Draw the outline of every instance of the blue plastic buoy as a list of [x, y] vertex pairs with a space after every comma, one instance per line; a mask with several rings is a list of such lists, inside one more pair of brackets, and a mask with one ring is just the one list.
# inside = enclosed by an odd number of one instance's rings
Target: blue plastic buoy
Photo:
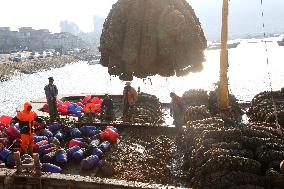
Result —
[[6, 162], [7, 157], [11, 154], [12, 154], [12, 151], [9, 150], [5, 148], [0, 152], [0, 159], [1, 161]]
[[14, 168], [15, 164], [15, 161], [14, 156], [12, 153], [8, 155], [6, 159], [5, 165], [9, 168]]
[[98, 157], [96, 155], [92, 155], [82, 160], [81, 165], [81, 169], [84, 170], [90, 170], [95, 166], [99, 166], [99, 161], [100, 161]]
[[103, 152], [104, 152], [108, 151], [110, 147], [110, 143], [107, 141], [105, 141], [99, 145], [99, 149]]
[[48, 140], [49, 139], [45, 136], [34, 136], [34, 143], [36, 143], [44, 140]]
[[74, 152], [72, 155], [72, 160], [74, 160], [76, 162], [80, 162], [84, 157], [84, 151], [83, 153], [82, 149], [78, 149], [80, 150]]
[[54, 160], [55, 156], [55, 152], [49, 152], [49, 153], [44, 155], [41, 159], [43, 163], [52, 163]]
[[81, 136], [81, 131], [77, 128], [73, 128], [71, 132], [71, 136], [74, 138], [80, 138]]
[[76, 115], [82, 113], [83, 109], [83, 108], [79, 106], [77, 107], [73, 110], [72, 109], [72, 114]]
[[43, 129], [40, 131], [41, 135], [46, 136], [48, 138], [53, 137], [53, 133], [47, 129]]
[[64, 139], [64, 135], [60, 132], [57, 132], [54, 137], [56, 138], [60, 141], [62, 141]]
[[44, 155], [44, 151], [47, 149], [56, 146], [53, 144], [45, 144], [47, 145], [42, 145], [38, 148], [38, 152], [40, 156], [43, 156]]
[[96, 126], [85, 126], [80, 129], [83, 135], [88, 137], [93, 136], [96, 134], [96, 130], [97, 130]]
[[49, 125], [48, 129], [49, 127], [49, 129], [52, 133], [56, 133], [61, 127], [62, 126], [58, 123], [54, 123], [50, 125]]
[[96, 140], [91, 141], [90, 145], [93, 147], [98, 147], [100, 143], [100, 141], [96, 139]]
[[92, 155], [96, 155], [99, 159], [101, 159], [103, 155], [103, 152], [98, 148], [93, 148], [92, 153]]
[[58, 150], [56, 153], [56, 164], [61, 166], [65, 166], [67, 163], [67, 158], [66, 151], [64, 150]]
[[74, 140], [81, 141], [81, 142], [85, 139], [83, 138], [74, 138]]
[[73, 155], [73, 153], [81, 149], [80, 148], [79, 146], [75, 146], [73, 147], [72, 147], [66, 150], [67, 152], [67, 156], [68, 160], [71, 159], [72, 159]]
[[96, 131], [94, 130], [90, 130], [86, 136], [88, 137], [92, 137], [96, 135]]
[[61, 173], [62, 171], [62, 169], [60, 167], [53, 164], [47, 163], [43, 163], [42, 166], [42, 171], [45, 172], [57, 173]]
[[93, 130], [97, 130], [97, 127], [95, 126], [85, 126], [89, 128], [87, 129]]
[[74, 103], [73, 103], [69, 105], [67, 109], [68, 111], [72, 111], [76, 109], [77, 107], [78, 106]]

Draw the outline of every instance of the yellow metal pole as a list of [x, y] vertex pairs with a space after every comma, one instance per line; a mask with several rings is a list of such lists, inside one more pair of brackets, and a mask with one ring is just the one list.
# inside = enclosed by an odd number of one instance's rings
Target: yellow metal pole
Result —
[[220, 63], [220, 82], [219, 86], [220, 94], [219, 105], [221, 110], [226, 114], [228, 113], [229, 100], [228, 99], [228, 80], [227, 76], [228, 66], [228, 52], [227, 48], [228, 30], [228, 9], [229, 3], [228, 5], [228, 0], [223, 0], [222, 19], [221, 41]]

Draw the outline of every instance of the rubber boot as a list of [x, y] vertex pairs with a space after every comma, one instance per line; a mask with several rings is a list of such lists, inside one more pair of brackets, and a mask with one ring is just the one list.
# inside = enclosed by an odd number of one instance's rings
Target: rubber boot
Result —
[[27, 154], [27, 149], [22, 149], [21, 153], [22, 155]]
[[31, 146], [29, 146], [27, 150], [27, 153], [32, 156], [33, 154], [33, 147]]

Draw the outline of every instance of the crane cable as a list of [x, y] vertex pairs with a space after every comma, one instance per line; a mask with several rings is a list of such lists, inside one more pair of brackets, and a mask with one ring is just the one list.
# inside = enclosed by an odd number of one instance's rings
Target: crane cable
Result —
[[[268, 70], [267, 68], [268, 76], [270, 90], [270, 94], [272, 102], [273, 108], [273, 113], [275, 117], [275, 123], [278, 131], [282, 134], [283, 134], [281, 128], [280, 124], [279, 126], [279, 121], [278, 117], [276, 104], [273, 96], [272, 82], [271, 77], [271, 72], [269, 70], [269, 66], [268, 49], [266, 44], [266, 40], [264, 40], [265, 45], [266, 57], [266, 63]], [[266, 33], [264, 29], [265, 29], [264, 18], [264, 11], [263, 0], [261, 0], [262, 13], [261, 14], [263, 20], [262, 27], [264, 32], [263, 35], [264, 39], [266, 37]]]

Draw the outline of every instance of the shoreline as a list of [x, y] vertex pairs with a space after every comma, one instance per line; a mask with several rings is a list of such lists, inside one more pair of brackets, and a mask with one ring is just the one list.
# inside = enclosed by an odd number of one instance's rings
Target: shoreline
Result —
[[31, 74], [51, 69], [52, 68], [59, 68], [72, 63], [80, 61], [89, 61], [94, 59], [95, 57], [95, 53], [83, 53], [85, 54], [73, 55], [63, 55], [59, 56], [47, 57], [39, 59], [26, 60], [18, 62], [9, 61], [9, 60], [4, 61], [0, 62], [0, 82], [9, 80], [10, 78], [18, 73], [29, 74]]

